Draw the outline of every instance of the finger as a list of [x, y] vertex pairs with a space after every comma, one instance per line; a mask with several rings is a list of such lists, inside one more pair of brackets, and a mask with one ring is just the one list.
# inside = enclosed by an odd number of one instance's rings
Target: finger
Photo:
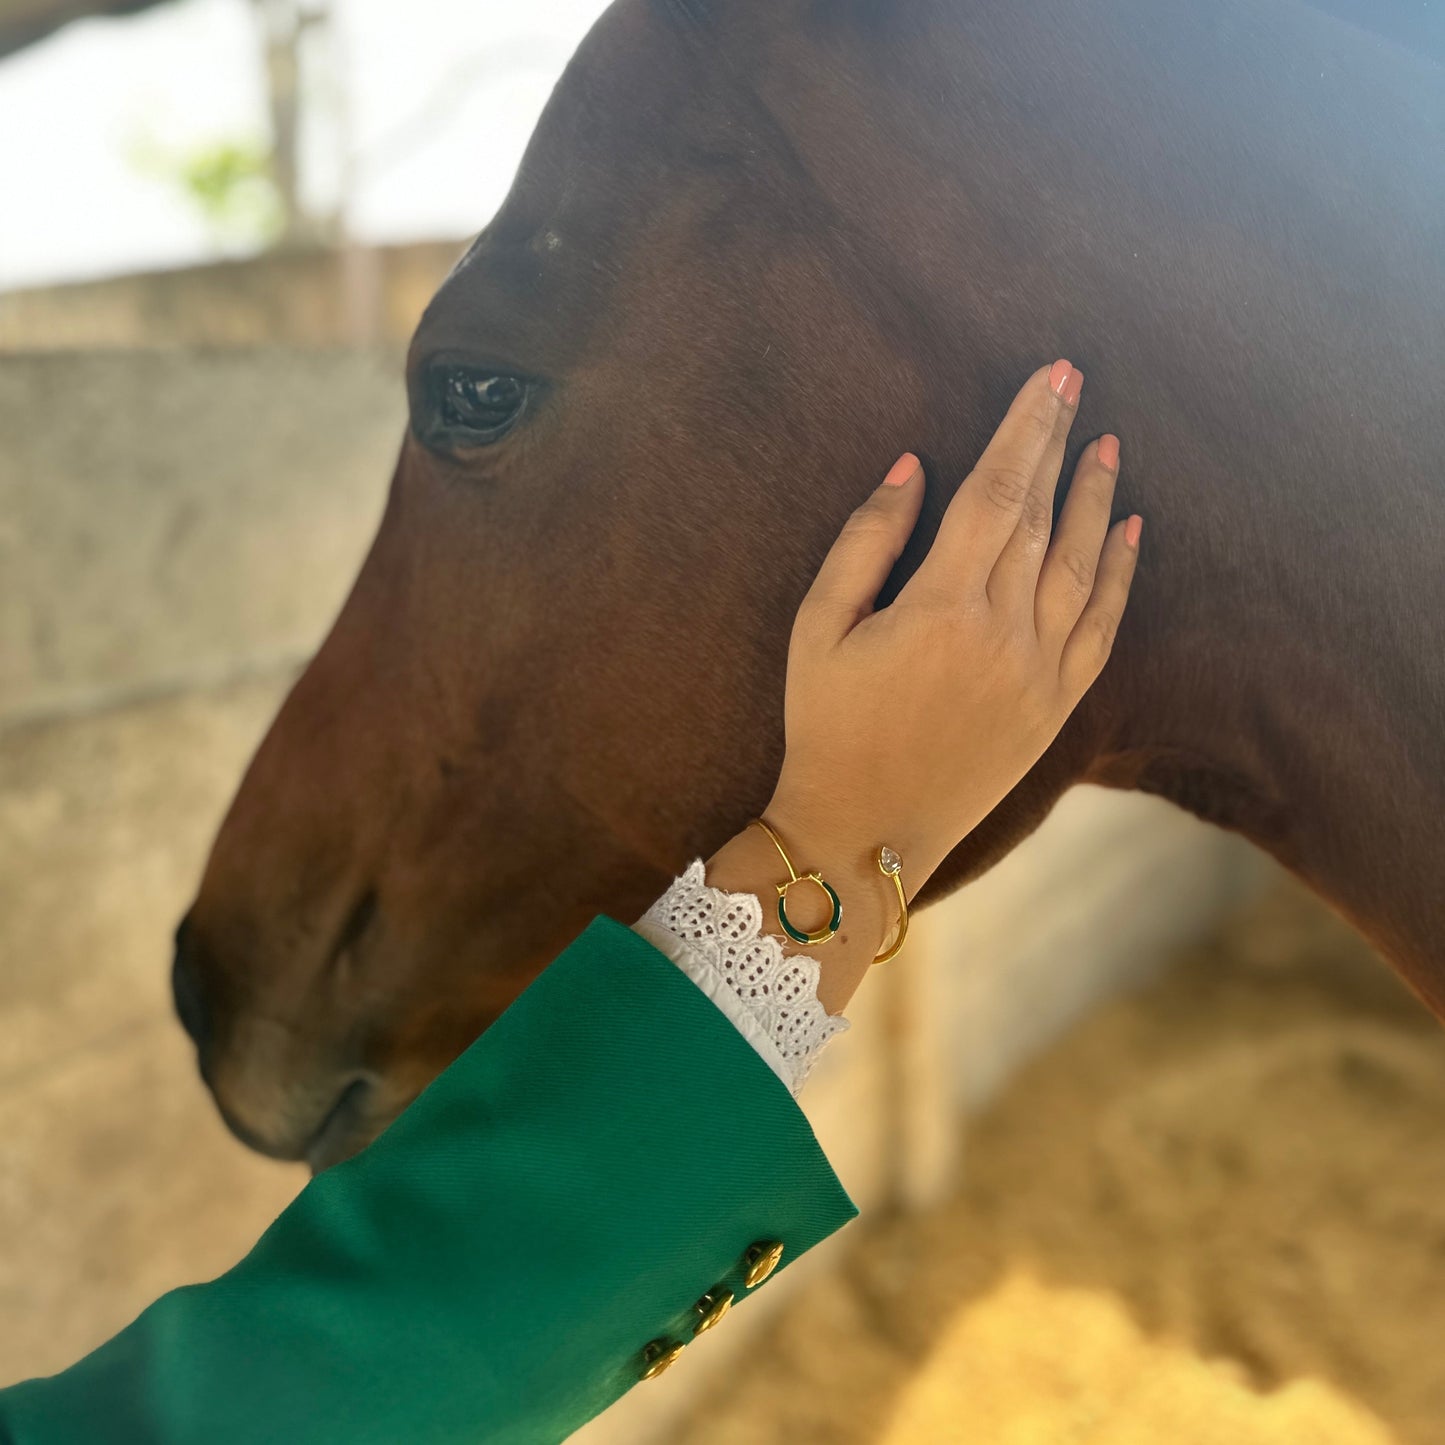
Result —
[[799, 607], [799, 620], [823, 628], [832, 641], [840, 639], [873, 610], [876, 598], [901, 554], [918, 520], [924, 492], [922, 465], [916, 456], [908, 452], [896, 462], [881, 485], [850, 515]]
[[1007, 540], [989, 578], [986, 589], [990, 600], [995, 606], [1012, 607], [1023, 616], [1032, 613], [1040, 572], [1051, 535], [1054, 500], [1068, 438], [1075, 418], [1084, 380], [1084, 373], [1075, 367], [1066, 381], [1061, 406], [1055, 408], [1052, 433], [1048, 439], [1012, 535]]
[[1066, 690], [1074, 697], [1081, 697], [1095, 681], [1109, 658], [1128, 599], [1137, 564], [1139, 535], [1143, 519], [1135, 515], [1111, 529], [1103, 548], [1093, 593], [1065, 644], [1060, 665], [1060, 679]]
[[1042, 564], [1035, 597], [1035, 623], [1038, 637], [1062, 647], [1093, 594], [1102, 549], [1107, 536], [1119, 469], [1119, 444], [1116, 436], [1107, 434], [1087, 447], [1079, 460], [1054, 535]]
[[1023, 386], [977, 464], [948, 505], [933, 545], [907, 587], [917, 592], [941, 592], [952, 597], [971, 591], [982, 593], [995, 563], [1015, 528], [1041, 459], [1050, 443], [1072, 367], [1062, 360], [1035, 373]]

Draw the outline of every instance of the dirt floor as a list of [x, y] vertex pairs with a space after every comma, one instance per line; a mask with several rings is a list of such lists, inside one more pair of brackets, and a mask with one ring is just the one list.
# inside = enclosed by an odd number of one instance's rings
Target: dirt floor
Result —
[[918, 1445], [1434, 1445], [1445, 1439], [1445, 1034], [1344, 928], [1288, 883], [1137, 996], [1102, 1010], [1018, 1078], [969, 1134], [964, 1188], [954, 1201], [921, 1218], [860, 1222], [851, 1267], [814, 1285], [680, 1439], [687, 1445]]

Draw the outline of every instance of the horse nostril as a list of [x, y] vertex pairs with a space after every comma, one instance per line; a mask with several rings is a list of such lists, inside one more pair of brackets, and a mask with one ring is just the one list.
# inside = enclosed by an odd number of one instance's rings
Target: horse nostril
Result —
[[369, 1133], [364, 1129], [368, 1103], [378, 1081], [372, 1075], [361, 1075], [353, 1078], [342, 1090], [329, 1110], [314, 1130], [304, 1149], [304, 1153], [314, 1175], [356, 1153], [366, 1143]]
[[195, 974], [193, 932], [188, 914], [176, 929], [171, 981], [175, 1009], [181, 1024], [196, 1046], [204, 1067], [204, 1056], [212, 1036], [211, 1019], [204, 992]]
[[375, 888], [367, 888], [358, 899], [336, 941], [331, 954], [331, 964], [333, 968], [344, 968], [351, 960], [353, 951], [372, 925], [378, 911], [379, 897]]

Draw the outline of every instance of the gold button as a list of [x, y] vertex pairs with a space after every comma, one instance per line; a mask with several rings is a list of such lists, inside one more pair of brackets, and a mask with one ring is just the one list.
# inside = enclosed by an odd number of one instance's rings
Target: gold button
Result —
[[694, 1337], [706, 1332], [723, 1319], [733, 1304], [735, 1296], [731, 1290], [720, 1285], [715, 1287], [696, 1302], [694, 1309], [700, 1317], [693, 1330]]
[[754, 1288], [766, 1280], [773, 1272], [782, 1258], [784, 1247], [780, 1241], [759, 1241], [751, 1245], [744, 1254], [742, 1263], [745, 1271], [745, 1282], [749, 1288]]
[[685, 1347], [683, 1343], [663, 1338], [650, 1341], [644, 1348], [643, 1353], [644, 1370], [640, 1378], [644, 1380], [652, 1379], [667, 1370], [684, 1352]]

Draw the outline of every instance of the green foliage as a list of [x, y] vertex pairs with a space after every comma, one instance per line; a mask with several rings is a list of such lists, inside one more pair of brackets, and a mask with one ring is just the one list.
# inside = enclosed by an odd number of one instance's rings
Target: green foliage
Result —
[[271, 172], [269, 150], [255, 144], [231, 141], [216, 143], [193, 152], [183, 161], [179, 180], [211, 223], [223, 231], [238, 229], [259, 240], [272, 240], [280, 231], [283, 219], [280, 200]]
[[284, 204], [274, 178], [270, 146], [248, 139], [216, 140], [181, 152], [168, 151], [152, 142], [142, 142], [132, 152], [137, 167], [162, 180], [179, 187], [203, 216], [219, 242], [247, 247], [266, 246], [279, 238], [285, 227]]

